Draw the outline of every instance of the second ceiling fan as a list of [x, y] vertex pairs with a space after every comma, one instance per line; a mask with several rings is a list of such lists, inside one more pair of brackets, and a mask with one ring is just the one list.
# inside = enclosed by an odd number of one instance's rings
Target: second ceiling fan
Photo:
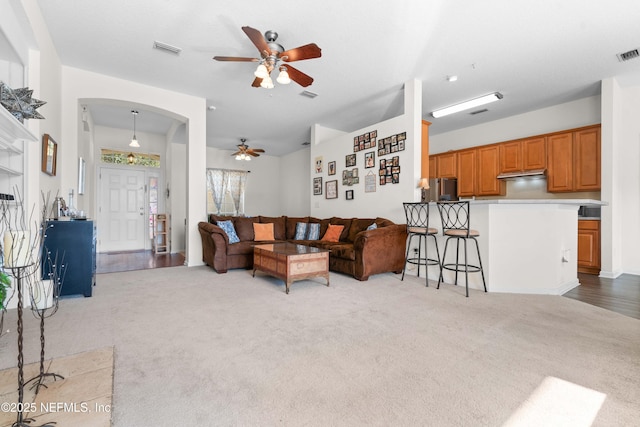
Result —
[[[254, 74], [255, 78], [252, 84], [253, 87], [274, 88], [273, 82], [270, 76], [272, 71], [276, 68], [280, 71], [276, 80], [282, 84], [287, 84], [292, 80], [304, 87], [310, 86], [313, 82], [313, 78], [291, 66], [288, 63], [296, 61], [321, 57], [321, 49], [314, 43], [312, 43], [289, 50], [285, 50], [282, 45], [275, 43], [278, 35], [275, 31], [267, 31], [264, 36], [259, 30], [246, 26], [241, 28], [257, 48], [260, 53], [260, 58], [216, 56], [212, 59], [219, 61], [260, 62]], [[287, 63], [287, 64], [278, 65], [280, 61]]]

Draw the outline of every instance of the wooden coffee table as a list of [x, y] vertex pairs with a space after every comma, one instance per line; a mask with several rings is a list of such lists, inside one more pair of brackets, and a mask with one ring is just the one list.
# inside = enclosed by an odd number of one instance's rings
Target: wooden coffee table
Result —
[[284, 281], [286, 285], [286, 293], [289, 294], [290, 284], [296, 281], [323, 276], [326, 280], [326, 285], [329, 286], [329, 250], [291, 243], [276, 243], [272, 244], [263, 244], [254, 246], [254, 259], [253, 278], [257, 269]]

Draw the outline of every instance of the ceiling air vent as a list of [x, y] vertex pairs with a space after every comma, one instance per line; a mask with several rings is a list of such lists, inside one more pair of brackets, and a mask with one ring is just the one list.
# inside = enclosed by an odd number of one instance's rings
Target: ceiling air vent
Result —
[[179, 55], [182, 49], [178, 47], [174, 46], [164, 43], [158, 41], [154, 41], [153, 48], [175, 54], [175, 55]]
[[482, 113], [489, 111], [489, 110], [485, 108], [486, 109], [482, 109], [474, 111], [469, 113], [470, 115], [474, 115]]
[[637, 48], [626, 52], [617, 54], [618, 60], [621, 62], [623, 62], [639, 57], [640, 55]]
[[305, 90], [299, 94], [301, 94], [303, 96], [309, 97], [310, 98], [314, 98], [318, 96], [318, 94], [307, 90]]

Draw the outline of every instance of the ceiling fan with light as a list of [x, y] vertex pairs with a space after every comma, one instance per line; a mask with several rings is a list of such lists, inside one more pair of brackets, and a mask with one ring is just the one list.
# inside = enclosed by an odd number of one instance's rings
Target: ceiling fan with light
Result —
[[236, 160], [244, 160], [248, 161], [251, 160], [251, 157], [259, 157], [259, 153], [263, 153], [266, 151], [263, 149], [253, 149], [249, 148], [246, 144], [246, 138], [241, 138], [241, 144], [237, 145], [238, 151], [230, 155], [235, 157]]
[[[284, 47], [276, 42], [278, 35], [275, 31], [268, 30], [264, 36], [259, 30], [246, 26], [241, 28], [257, 48], [260, 53], [260, 58], [217, 56], [212, 59], [219, 61], [258, 62], [259, 64], [254, 74], [255, 78], [252, 84], [253, 87], [261, 87], [270, 89], [274, 87], [273, 82], [270, 76], [274, 69], [278, 68], [279, 74], [276, 81], [281, 84], [288, 84], [292, 80], [304, 87], [310, 86], [313, 82], [313, 78], [291, 66], [287, 63], [295, 61], [317, 58], [321, 57], [321, 49], [314, 43], [312, 43], [285, 51]], [[279, 65], [280, 61], [288, 64]]]

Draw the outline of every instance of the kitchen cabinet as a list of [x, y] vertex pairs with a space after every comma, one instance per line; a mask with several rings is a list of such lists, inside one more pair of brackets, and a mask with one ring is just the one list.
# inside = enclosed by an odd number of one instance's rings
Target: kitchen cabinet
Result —
[[457, 155], [455, 151], [449, 151], [451, 152], [442, 153], [437, 156], [436, 160], [437, 178], [457, 178]]
[[551, 135], [547, 139], [547, 158], [548, 168], [547, 191], [556, 192], [600, 191], [601, 183], [600, 125]]
[[41, 262], [42, 279], [48, 279], [51, 271], [51, 262], [56, 264], [59, 277], [62, 281], [60, 295], [83, 295], [89, 298], [92, 294], [92, 288], [95, 284], [96, 266], [96, 245], [95, 230], [93, 221], [72, 221], [47, 221], [43, 244], [43, 254]]
[[476, 195], [479, 196], [504, 195], [506, 192], [506, 182], [497, 178], [500, 168], [500, 145], [491, 145], [477, 148], [477, 170]]
[[506, 142], [499, 144], [500, 150], [500, 173], [509, 173], [545, 169], [546, 167], [546, 138], [543, 136], [514, 141]]
[[599, 274], [601, 265], [600, 258], [600, 220], [578, 220], [578, 233], [577, 258], [578, 272], [594, 274]]
[[477, 149], [469, 149], [467, 150], [461, 150], [457, 152], [457, 162], [458, 168], [457, 175], [458, 179], [457, 183], [458, 195], [460, 197], [470, 197], [476, 195], [477, 165]]
[[429, 179], [433, 179], [437, 178], [437, 159], [435, 155], [430, 155], [429, 158]]
[[566, 132], [552, 135], [547, 138], [548, 157], [547, 160], [548, 169], [547, 176], [547, 192], [569, 192], [574, 190], [573, 179], [573, 132]]
[[601, 148], [600, 127], [595, 127], [574, 132], [574, 155], [575, 191], [599, 191], [601, 188]]

